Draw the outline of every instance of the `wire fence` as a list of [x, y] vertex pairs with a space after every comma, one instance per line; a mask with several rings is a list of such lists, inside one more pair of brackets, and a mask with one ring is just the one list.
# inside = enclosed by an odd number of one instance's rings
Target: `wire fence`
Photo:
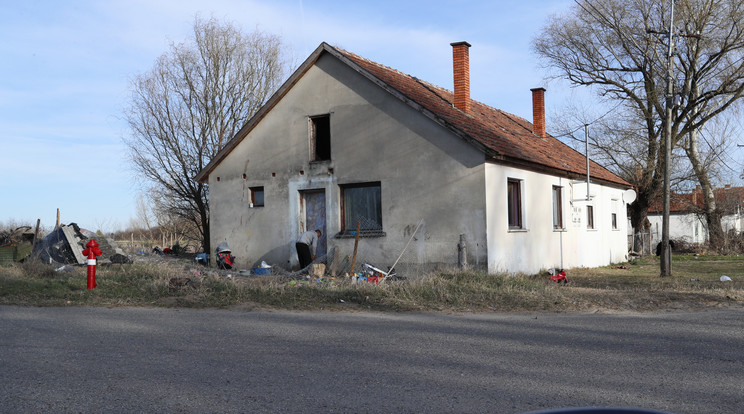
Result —
[[640, 256], [644, 256], [651, 255], [654, 251], [653, 246], [654, 238], [650, 229], [646, 229], [648, 230], [641, 232], [637, 232], [628, 236], [628, 245], [631, 251]]

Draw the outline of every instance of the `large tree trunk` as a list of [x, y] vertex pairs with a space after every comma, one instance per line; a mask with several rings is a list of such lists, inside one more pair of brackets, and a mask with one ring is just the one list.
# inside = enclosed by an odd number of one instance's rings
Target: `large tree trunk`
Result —
[[685, 149], [701, 188], [704, 202], [704, 213], [708, 230], [709, 244], [711, 248], [717, 251], [724, 245], [724, 234], [721, 223], [721, 213], [717, 208], [713, 186], [709, 177], [708, 172], [703, 164], [698, 151], [698, 132], [694, 131], [689, 134], [689, 144]]
[[[720, 251], [724, 244], [724, 234], [721, 223], [721, 213], [717, 209], [714, 191], [710, 178], [708, 167], [702, 159], [699, 150], [699, 139], [700, 131], [704, 126], [706, 122], [701, 122], [699, 128], [690, 131], [688, 144], [685, 147], [685, 151], [690, 162], [694, 173], [701, 187], [704, 203], [704, 212], [708, 230], [709, 244], [710, 248], [716, 251]], [[687, 89], [691, 90], [690, 97], [695, 100], [700, 96], [700, 90], [698, 84], [691, 80], [687, 81]], [[692, 121], [699, 116], [699, 108], [693, 104], [689, 116]], [[691, 50], [697, 50], [694, 46]]]

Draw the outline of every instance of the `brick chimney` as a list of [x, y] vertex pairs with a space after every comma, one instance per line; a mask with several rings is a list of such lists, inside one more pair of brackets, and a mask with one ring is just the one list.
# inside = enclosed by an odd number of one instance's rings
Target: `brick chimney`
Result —
[[533, 115], [533, 132], [540, 137], [546, 137], [545, 110], [544, 97], [545, 89], [541, 87], [531, 89], [532, 93]]
[[454, 106], [464, 112], [470, 113], [471, 109], [470, 90], [469, 61], [469, 48], [471, 45], [467, 42], [463, 41], [459, 42], [451, 43], [453, 50], [454, 87]]

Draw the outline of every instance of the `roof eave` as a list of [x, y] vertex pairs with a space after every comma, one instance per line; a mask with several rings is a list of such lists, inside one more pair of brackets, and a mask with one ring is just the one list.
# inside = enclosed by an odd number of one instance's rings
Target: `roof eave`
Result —
[[[502, 156], [492, 156], [487, 160], [492, 163], [507, 165], [535, 172], [549, 174], [576, 180], [586, 180], [586, 172], [578, 172], [571, 170], [558, 168], [540, 164], [533, 161], [527, 161], [515, 158]], [[633, 185], [627, 182], [614, 181], [592, 176], [590, 175], [591, 182], [607, 185], [613, 187], [625, 189], [633, 188]]]

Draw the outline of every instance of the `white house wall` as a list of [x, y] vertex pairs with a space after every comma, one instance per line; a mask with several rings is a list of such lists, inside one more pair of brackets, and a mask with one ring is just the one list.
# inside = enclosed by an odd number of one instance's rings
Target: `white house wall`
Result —
[[[593, 184], [590, 189], [591, 201], [577, 200], [586, 198], [586, 183], [550, 175], [523, 170], [498, 164], [486, 164], [486, 184], [488, 241], [488, 272], [501, 272], [534, 274], [550, 268], [594, 267], [627, 261], [627, 214], [623, 199], [623, 189]], [[521, 180], [522, 194], [522, 213], [524, 230], [508, 230], [507, 184], [508, 178]], [[563, 229], [557, 230], [553, 228], [552, 186], [562, 187], [562, 197]], [[586, 207], [589, 203], [594, 209], [594, 229], [587, 229], [587, 216]], [[617, 229], [612, 228], [611, 213], [617, 214]]]
[[[683, 240], [688, 243], [694, 243], [699, 244], [706, 243], [708, 239], [708, 233], [707, 226], [704, 215], [693, 213], [674, 213], [670, 215], [670, 229], [669, 231], [671, 240]], [[738, 214], [724, 215], [721, 219], [722, 228], [725, 233], [732, 232], [739, 234], [742, 230], [742, 215]], [[662, 214], [649, 214], [648, 219], [651, 225], [652, 243], [652, 247], [661, 241], [662, 227]]]
[[[486, 267], [486, 227], [484, 154], [380, 88], [331, 56], [324, 54], [209, 175], [210, 196], [211, 242], [214, 247], [224, 239], [231, 247], [241, 269], [262, 261], [288, 268], [297, 268], [294, 241], [303, 229], [299, 192], [303, 190], [324, 190], [326, 197], [326, 237], [329, 251], [336, 246], [345, 254], [352, 254], [354, 239], [336, 237], [341, 229], [340, 185], [376, 181], [381, 183], [383, 237], [361, 238], [359, 245], [359, 257], [383, 268], [392, 264], [404, 248], [417, 224], [423, 218], [423, 224], [408, 249], [404, 260], [453, 264], [457, 262], [457, 245], [460, 233], [468, 238], [469, 263]], [[331, 135], [331, 161], [309, 162], [308, 117], [330, 113]], [[264, 187], [265, 206], [249, 208], [250, 187]]]
[[[669, 218], [670, 227], [669, 228], [669, 236], [671, 240], [683, 240], [688, 243], [706, 243], [708, 236], [707, 227], [705, 224], [704, 216], [692, 213], [683, 214], [677, 213], [672, 213]], [[649, 214], [648, 219], [651, 226], [651, 244], [653, 249], [661, 241], [662, 233], [662, 225], [663, 219], [661, 214]]]

